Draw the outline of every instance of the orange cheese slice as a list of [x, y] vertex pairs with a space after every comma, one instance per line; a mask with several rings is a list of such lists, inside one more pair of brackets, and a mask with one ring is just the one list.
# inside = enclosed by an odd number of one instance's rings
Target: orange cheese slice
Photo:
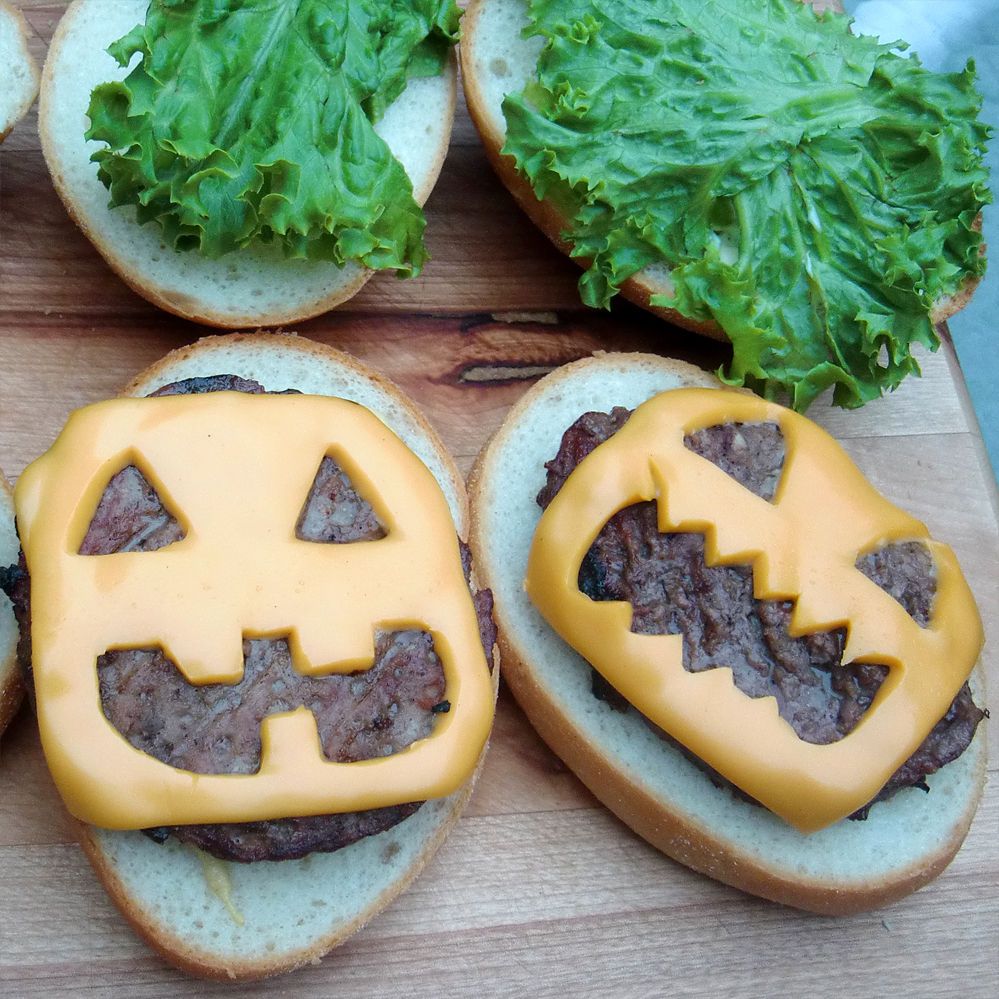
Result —
[[[378, 418], [357, 404], [329, 397], [223, 393], [106, 401], [75, 412], [51, 449], [23, 473], [16, 491], [18, 523], [31, 580], [32, 652], [39, 724], [47, 762], [69, 811], [84, 821], [110, 828], [244, 821], [361, 810], [449, 795], [470, 778], [487, 737], [493, 714], [492, 686], [448, 505], [432, 473]], [[110, 649], [161, 647], [192, 684], [231, 683], [241, 679], [243, 637], [287, 637], [295, 669], [317, 675], [369, 668], [373, 663], [375, 629], [421, 628], [431, 633], [444, 671], [451, 712], [437, 716], [432, 735], [389, 757], [349, 763], [329, 763], [322, 754], [315, 719], [306, 708], [269, 716], [262, 723], [262, 761], [256, 775], [206, 775], [177, 770], [134, 748], [109, 723], [102, 712], [95, 659]], [[130, 464], [139, 468], [176, 516], [185, 532], [183, 539], [156, 551], [83, 556], [77, 552], [110, 477]], [[354, 544], [315, 544], [296, 538], [296, 523], [321, 461], [328, 454], [344, 468], [386, 528], [385, 538]]]
[[[799, 414], [747, 394], [707, 389], [684, 389], [663, 393], [638, 408], [621, 430], [581, 461], [538, 522], [525, 580], [529, 596], [552, 627], [641, 712], [715, 770], [801, 831], [811, 832], [842, 819], [870, 801], [943, 716], [973, 668], [984, 641], [977, 607], [951, 549], [929, 539], [925, 526], [881, 497], [829, 434]], [[691, 674], [682, 667], [682, 636], [632, 634], [630, 603], [592, 601], [578, 589], [580, 564], [605, 523], [622, 508], [650, 499], [657, 502], [659, 531], [703, 533], [707, 563], [752, 565], [756, 599], [796, 601], [790, 625], [793, 636], [844, 627], [848, 632], [843, 662], [882, 664], [890, 670], [874, 701], [857, 726], [844, 739], [824, 746], [804, 742], [778, 714], [775, 698], [752, 699], [735, 688], [728, 667]], [[783, 473], [773, 502], [765, 501], [684, 445], [685, 434], [728, 422], [773, 422], [780, 426], [787, 447]], [[914, 540], [924, 542], [936, 565], [936, 594], [928, 627], [920, 627], [895, 600], [856, 568], [858, 558], [890, 543]]]

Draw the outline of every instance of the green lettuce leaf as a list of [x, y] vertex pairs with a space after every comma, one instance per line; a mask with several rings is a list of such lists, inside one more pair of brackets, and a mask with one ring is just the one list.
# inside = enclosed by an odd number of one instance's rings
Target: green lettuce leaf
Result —
[[579, 284], [584, 303], [606, 308], [622, 282], [650, 264], [667, 264], [675, 291], [652, 300], [699, 321], [714, 320], [731, 339], [735, 353], [723, 379], [804, 409], [830, 385], [838, 405], [857, 407], [919, 370], [910, 347], [939, 345], [928, 314], [933, 303], [985, 268], [976, 220], [990, 197], [982, 158], [989, 129], [977, 120], [980, 104], [971, 63], [961, 74], [937, 75], [869, 38], [849, 35], [847, 18], [815, 12], [793, 0], [530, 0], [528, 34], [545, 38], [535, 81], [503, 102], [508, 129], [504, 152], [511, 154], [539, 197], [551, 197], [572, 222], [566, 237], [574, 255], [591, 261]]
[[418, 273], [427, 256], [422, 237], [425, 221], [405, 171], [372, 127], [412, 77], [439, 74], [457, 37], [459, 10], [450, 0], [151, 0], [145, 21], [107, 50], [125, 67], [136, 54], [142, 57], [123, 82], [99, 85], [90, 97], [88, 138], [108, 144], [93, 155], [113, 206], [134, 205], [141, 223], [156, 221], [170, 246], [217, 257], [255, 242], [278, 241], [286, 256], [395, 269], [406, 275]]

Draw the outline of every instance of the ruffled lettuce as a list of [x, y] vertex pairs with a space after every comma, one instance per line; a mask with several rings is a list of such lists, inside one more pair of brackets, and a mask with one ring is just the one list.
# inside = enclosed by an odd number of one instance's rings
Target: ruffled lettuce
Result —
[[869, 38], [851, 36], [843, 16], [821, 15], [791, 0], [530, 0], [528, 34], [545, 38], [536, 80], [504, 102], [508, 131], [504, 152], [511, 154], [539, 197], [551, 197], [567, 215], [573, 255], [591, 261], [579, 284], [584, 303], [605, 308], [625, 280], [650, 264], [667, 264], [675, 291], [652, 300], [695, 320], [716, 322], [733, 342], [733, 360], [720, 374], [731, 384], [748, 385], [769, 398], [787, 398], [801, 411], [831, 385], [838, 405], [857, 407], [919, 370], [910, 347], [939, 345], [929, 314], [932, 305], [984, 270], [977, 218], [990, 197], [982, 158], [988, 130], [980, 121], [973, 66], [952, 75], [937, 75]]
[[450, 0], [151, 0], [145, 22], [108, 49], [123, 67], [137, 54], [142, 58], [123, 82], [99, 85], [91, 95], [89, 138], [108, 144], [93, 155], [113, 206], [134, 205], [140, 222], [157, 222], [168, 245], [217, 257], [257, 242], [279, 242], [286, 256], [337, 262], [357, 261], [369, 268], [394, 268], [406, 275], [418, 273], [427, 256], [422, 237], [425, 221], [405, 171], [372, 127], [413, 76], [439, 75], [458, 36], [459, 9]]

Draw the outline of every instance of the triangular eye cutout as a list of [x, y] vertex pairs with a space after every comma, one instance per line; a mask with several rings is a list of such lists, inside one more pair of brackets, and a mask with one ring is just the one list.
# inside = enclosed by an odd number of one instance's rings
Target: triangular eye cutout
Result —
[[129, 465], [114, 475], [106, 487], [79, 550], [80, 555], [105, 555], [131, 551], [148, 552], [155, 551], [182, 539], [185, 533], [176, 518], [167, 508], [155, 489], [137, 467]]
[[773, 502], [782, 473], [786, 455], [785, 441], [780, 426], [772, 422], [740, 423], [732, 422], [703, 428], [685, 436], [684, 446], [710, 461], [760, 498]]
[[296, 526], [296, 535], [300, 540], [318, 543], [351, 543], [377, 540], [385, 537], [387, 533], [370, 503], [358, 492], [347, 473], [333, 458], [326, 456], [322, 460]]

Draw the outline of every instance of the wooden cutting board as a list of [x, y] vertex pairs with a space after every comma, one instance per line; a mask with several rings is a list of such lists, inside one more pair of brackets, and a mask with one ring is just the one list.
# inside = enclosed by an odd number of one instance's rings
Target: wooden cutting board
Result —
[[[0, 996], [42, 996], [64, 993], [146, 997], [195, 994], [265, 995], [498, 994], [727, 995], [820, 994], [999, 995], [999, 785], [994, 778], [963, 850], [940, 879], [911, 898], [876, 913], [842, 919], [812, 917], [743, 895], [669, 862], [606, 812], [543, 745], [504, 690], [485, 772], [459, 828], [415, 885], [371, 925], [318, 965], [260, 985], [232, 986], [192, 981], [164, 964], [135, 937], [98, 885], [75, 843], [41, 758], [33, 717], [25, 710], [4, 737], [0, 762]], [[578, 271], [534, 230], [494, 178], [462, 106], [448, 160], [428, 207], [428, 237], [433, 260], [417, 282], [377, 276], [347, 308], [296, 327], [302, 335], [344, 348], [390, 375], [418, 400], [465, 470], [512, 403], [534, 379], [552, 367], [596, 350], [653, 350], [713, 367], [726, 352], [619, 302], [607, 315], [581, 309], [574, 289]], [[0, 152], [0, 462], [12, 479], [50, 444], [71, 409], [114, 393], [141, 367], [208, 331], [157, 311], [125, 288], [70, 222], [49, 183], [32, 117], [18, 126]], [[848, 414], [819, 404], [810, 413], [835, 434], [876, 485], [956, 549], [980, 604], [989, 639], [983, 656], [994, 690], [999, 686], [999, 542], [995, 489], [953, 352], [947, 345], [893, 397]], [[23, 0], [41, 59], [63, 3]], [[999, 757], [998, 712], [989, 723], [992, 761]]]

